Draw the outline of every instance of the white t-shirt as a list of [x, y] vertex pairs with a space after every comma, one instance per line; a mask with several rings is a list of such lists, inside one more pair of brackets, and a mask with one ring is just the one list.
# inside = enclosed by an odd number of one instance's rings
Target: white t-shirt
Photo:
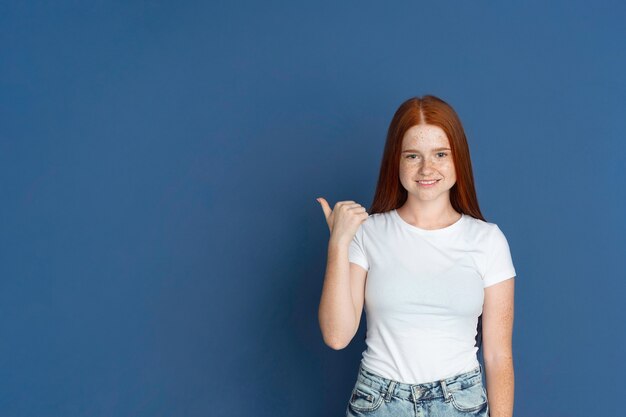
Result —
[[476, 339], [478, 318], [482, 312], [484, 297], [484, 288], [515, 276], [515, 271], [506, 237], [496, 224], [483, 221], [465, 214], [455, 223], [442, 229], [430, 230], [418, 228], [404, 221], [395, 209], [387, 212], [372, 214], [359, 227], [349, 247], [349, 261], [359, 265], [368, 271], [364, 303], [367, 323], [366, 348], [362, 355], [362, 365], [384, 377], [406, 383], [423, 383], [443, 379], [478, 367]]

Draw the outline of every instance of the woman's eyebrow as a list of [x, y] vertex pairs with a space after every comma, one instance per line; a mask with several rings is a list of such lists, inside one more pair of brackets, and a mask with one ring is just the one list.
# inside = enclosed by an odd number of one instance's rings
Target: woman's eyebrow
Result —
[[[446, 148], [442, 147], [443, 148], [437, 148], [432, 150], [432, 151], [436, 151], [451, 150], [450, 148]], [[409, 152], [420, 152], [417, 150], [412, 149], [408, 149], [403, 151], [402, 152], [402, 153]]]

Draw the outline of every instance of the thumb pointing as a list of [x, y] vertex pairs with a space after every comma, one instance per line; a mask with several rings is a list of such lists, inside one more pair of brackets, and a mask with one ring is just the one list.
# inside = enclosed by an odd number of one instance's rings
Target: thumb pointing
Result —
[[316, 199], [320, 204], [321, 205], [325, 215], [328, 218], [329, 215], [331, 214], [332, 210], [327, 202], [324, 198], [320, 197]]

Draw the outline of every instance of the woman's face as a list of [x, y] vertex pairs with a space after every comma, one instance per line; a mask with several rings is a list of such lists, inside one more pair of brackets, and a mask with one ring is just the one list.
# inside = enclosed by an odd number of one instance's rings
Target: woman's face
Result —
[[[411, 127], [403, 137], [399, 174], [401, 183], [411, 197], [423, 201], [431, 201], [439, 199], [449, 199], [449, 191], [456, 182], [456, 174], [451, 152], [449, 141], [444, 131], [438, 126], [421, 124]], [[419, 183], [420, 180], [437, 180], [432, 185]]]

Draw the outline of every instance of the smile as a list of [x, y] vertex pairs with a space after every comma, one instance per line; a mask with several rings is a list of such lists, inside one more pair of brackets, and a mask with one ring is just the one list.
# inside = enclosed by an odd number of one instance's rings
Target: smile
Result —
[[420, 185], [424, 187], [428, 187], [432, 186], [440, 180], [431, 180], [429, 181], [417, 181]]

